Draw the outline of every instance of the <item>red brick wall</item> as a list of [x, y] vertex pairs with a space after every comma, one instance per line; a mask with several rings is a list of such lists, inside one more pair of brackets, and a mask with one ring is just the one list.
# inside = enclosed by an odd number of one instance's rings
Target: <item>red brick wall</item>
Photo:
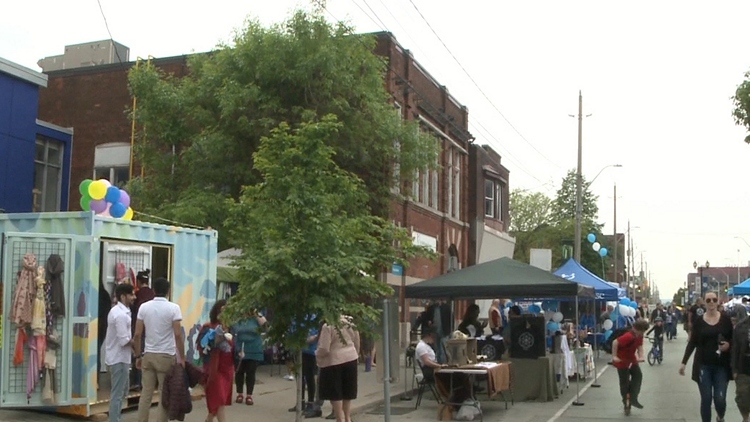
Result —
[[[48, 73], [48, 88], [40, 91], [39, 118], [57, 125], [74, 128], [70, 191], [70, 210], [80, 210], [78, 186], [82, 180], [93, 177], [95, 147], [98, 145], [113, 142], [131, 143], [131, 123], [127, 114], [132, 107], [132, 99], [129, 93], [127, 83], [127, 73], [133, 63], [123, 65], [117, 64], [57, 71]], [[180, 76], [187, 74], [186, 56], [154, 60], [152, 63], [167, 72]]]

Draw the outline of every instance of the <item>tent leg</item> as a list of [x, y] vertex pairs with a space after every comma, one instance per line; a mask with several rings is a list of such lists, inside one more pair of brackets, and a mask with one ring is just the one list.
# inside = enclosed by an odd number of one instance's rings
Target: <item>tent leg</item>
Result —
[[[576, 369], [575, 373], [576, 381], [576, 400], [571, 404], [574, 406], [582, 406], [585, 404], [580, 401], [580, 377], [577, 368], [577, 361], [576, 364]], [[579, 300], [577, 295], [576, 298], [576, 302], [575, 306], [576, 318], [575, 317], [576, 325], [576, 330], [575, 330], [577, 338], [575, 340], [574, 344], [580, 341], [579, 328], [580, 330], [579, 317]]]
[[[598, 356], [598, 351], [597, 342], [598, 332], [597, 323], [595, 323], [594, 330], [594, 348], [592, 356]], [[591, 387], [595, 388], [599, 388], [602, 386], [598, 384], [597, 370], [595, 365], [594, 374], [595, 377]], [[594, 301], [594, 316], [597, 313], [596, 298]]]

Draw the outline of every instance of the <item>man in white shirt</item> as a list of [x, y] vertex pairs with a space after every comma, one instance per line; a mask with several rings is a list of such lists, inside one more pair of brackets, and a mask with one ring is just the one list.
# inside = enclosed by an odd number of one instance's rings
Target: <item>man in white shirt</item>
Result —
[[129, 374], [133, 352], [133, 342], [131, 334], [132, 323], [130, 308], [135, 298], [133, 286], [129, 284], [120, 284], [115, 287], [115, 295], [118, 303], [110, 309], [107, 319], [108, 324], [104, 343], [105, 349], [105, 361], [111, 378], [111, 392], [109, 412], [109, 422], [120, 422], [123, 401], [129, 389]]
[[[181, 311], [178, 305], [167, 300], [170, 289], [170, 282], [164, 278], [158, 278], [153, 283], [154, 299], [141, 305], [138, 311], [134, 341], [137, 354], [136, 367], [142, 371], [142, 389], [139, 401], [138, 412], [138, 422], [149, 422], [149, 413], [152, 402], [152, 397], [158, 383], [161, 392], [166, 374], [170, 371], [178, 358], [180, 364], [184, 366], [185, 358], [184, 348], [185, 344], [184, 336], [181, 325], [182, 318]], [[164, 406], [159, 405], [157, 411], [157, 422], [168, 422], [168, 414]], [[145, 348], [142, 354], [140, 349], [145, 342]], [[144, 332], [148, 333], [142, 343]]]
[[[437, 361], [435, 352], [432, 346], [435, 342], [437, 337], [435, 332], [432, 330], [422, 330], [422, 338], [418, 343], [415, 350], [415, 355], [422, 369], [428, 368], [432, 370], [447, 366], [439, 364]], [[432, 371], [428, 371], [427, 372], [432, 373]]]

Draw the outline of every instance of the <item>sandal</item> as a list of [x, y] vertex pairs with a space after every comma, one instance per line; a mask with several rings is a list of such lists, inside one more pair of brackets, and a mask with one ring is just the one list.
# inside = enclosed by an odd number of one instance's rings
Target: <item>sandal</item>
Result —
[[243, 394], [238, 394], [235, 402], [238, 404], [241, 404], [243, 402], [244, 398]]
[[254, 402], [251, 395], [247, 395], [245, 399], [245, 404], [249, 406], [254, 404]]

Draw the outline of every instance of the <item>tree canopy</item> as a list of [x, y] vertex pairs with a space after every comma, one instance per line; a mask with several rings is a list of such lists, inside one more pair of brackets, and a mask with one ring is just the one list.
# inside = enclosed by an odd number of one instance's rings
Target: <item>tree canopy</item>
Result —
[[537, 192], [531, 192], [524, 190], [516, 189], [511, 192], [510, 197], [510, 207], [509, 211], [511, 216], [510, 231], [515, 232], [524, 231], [522, 232], [531, 231], [545, 224], [550, 224], [550, 213], [552, 202], [550, 198], [543, 193]]
[[229, 246], [222, 230], [228, 213], [226, 198], [238, 199], [244, 186], [251, 186], [262, 180], [252, 161], [261, 139], [284, 122], [291, 127], [332, 114], [342, 126], [324, 140], [334, 151], [334, 159], [340, 167], [361, 177], [367, 187], [369, 208], [377, 215], [386, 216], [394, 178], [391, 169], [395, 162], [402, 178], [407, 181], [415, 170], [436, 162], [437, 145], [434, 139], [419, 132], [414, 123], [401, 122], [384, 87], [385, 61], [373, 54], [374, 36], [352, 34], [351, 28], [342, 23], [330, 24], [318, 13], [297, 11], [287, 21], [266, 28], [256, 21], [249, 21], [244, 29], [238, 32], [231, 45], [221, 45], [212, 53], [191, 55], [188, 60], [189, 74], [182, 79], [167, 75], [154, 66], [136, 66], [129, 74], [131, 92], [138, 100], [132, 115], [140, 128], [135, 152], [138, 160], [146, 169], [144, 177], [133, 180], [129, 189], [138, 207], [145, 212], [191, 224], [219, 228], [221, 247]]
[[747, 129], [749, 133], [744, 140], [746, 143], [750, 143], [750, 70], [744, 74], [744, 81], [738, 85], [735, 94], [732, 98], [734, 105], [733, 116], [736, 124], [743, 126]]
[[[577, 173], [574, 169], [569, 171], [563, 179], [560, 187], [552, 204], [551, 215], [552, 220], [559, 223], [568, 220], [575, 220], [576, 216], [576, 198], [577, 194], [576, 183]], [[592, 193], [586, 180], [582, 178], [582, 185], [581, 220], [584, 227], [589, 223], [595, 222], [598, 216], [598, 207], [597, 203], [598, 197]]]

